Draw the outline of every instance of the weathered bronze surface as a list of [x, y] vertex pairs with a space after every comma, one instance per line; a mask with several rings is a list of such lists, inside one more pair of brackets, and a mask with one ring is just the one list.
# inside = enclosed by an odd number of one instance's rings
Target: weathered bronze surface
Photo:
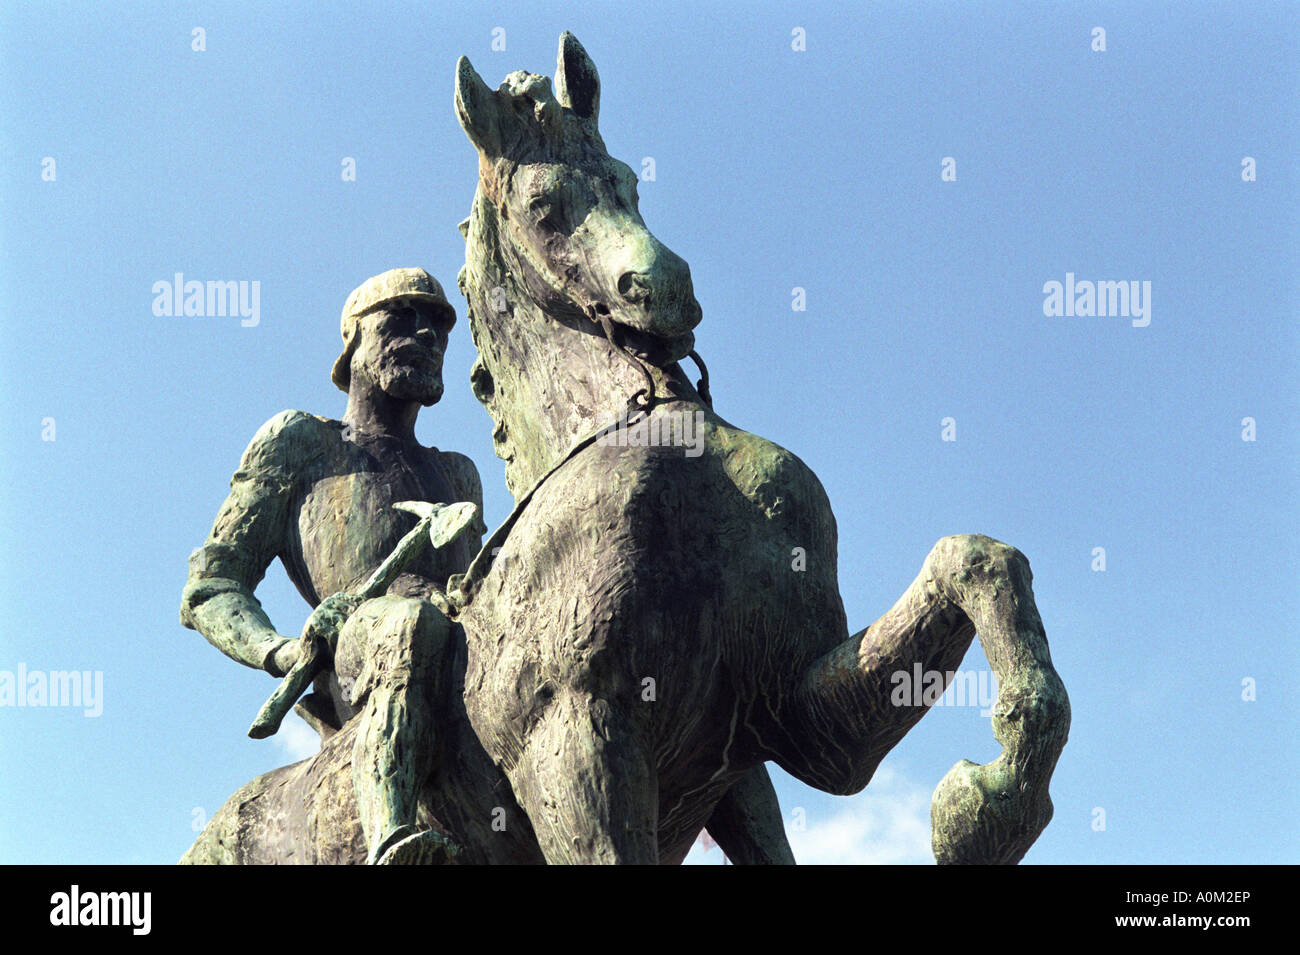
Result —
[[[556, 79], [516, 71], [493, 92], [463, 57], [456, 68], [455, 108], [480, 162], [460, 283], [478, 355], [471, 386], [490, 414], [516, 510], [475, 556], [464, 538], [378, 601], [324, 608], [344, 620], [334, 670], [362, 714], [340, 713], [319, 757], [254, 780], [216, 815], [185, 861], [359, 861], [383, 846], [374, 819], [408, 819], [408, 804], [368, 810], [363, 766], [382, 763], [419, 790], [413, 831], [437, 834], [410, 861], [678, 863], [704, 826], [736, 862], [791, 862], [766, 761], [829, 793], [856, 793], [931, 703], [894, 705], [895, 673], [956, 670], [976, 633], [1001, 686], [992, 721], [1003, 754], [984, 767], [963, 760], [940, 782], [932, 806], [933, 849], [939, 862], [1016, 863], [1051, 818], [1048, 782], [1069, 730], [1069, 700], [1051, 662], [1024, 555], [988, 537], [964, 534], [939, 540], [896, 605], [872, 626], [850, 637], [838, 589], [836, 523], [819, 480], [795, 455], [722, 419], [681, 368], [701, 317], [687, 265], [649, 233], [637, 209], [636, 175], [607, 154], [598, 129], [599, 78], [585, 50], [567, 33], [561, 37]], [[187, 590], [186, 619], [231, 656], [278, 673], [293, 660], [250, 597], [276, 547], [308, 601], [357, 586], [409, 527], [390, 507], [398, 499], [480, 502], [477, 478], [467, 460], [367, 437], [343, 424], [291, 413], [273, 420], [255, 439]], [[419, 695], [422, 760], [385, 756], [391, 725], [364, 706], [396, 685], [405, 673], [405, 708]], [[384, 381], [384, 348], [363, 333], [350, 360], [351, 382]], [[400, 401], [382, 386], [369, 432], [396, 406], [412, 421], [426, 391]], [[423, 598], [452, 572], [443, 612]]]

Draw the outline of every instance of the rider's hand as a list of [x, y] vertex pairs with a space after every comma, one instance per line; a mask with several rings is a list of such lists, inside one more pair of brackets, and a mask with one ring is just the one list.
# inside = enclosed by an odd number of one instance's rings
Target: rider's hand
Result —
[[332, 650], [337, 641], [338, 633], [350, 614], [363, 602], [363, 598], [347, 593], [337, 593], [322, 601], [315, 609], [304, 625], [300, 639], [287, 638], [267, 659], [265, 668], [275, 676], [284, 676], [300, 660], [304, 658], [313, 642], [318, 639], [324, 640]]
[[302, 641], [307, 642], [314, 636], [324, 639], [331, 648], [336, 644], [338, 633], [352, 612], [364, 601], [362, 597], [341, 591], [328, 597], [317, 606], [305, 624], [302, 633]]

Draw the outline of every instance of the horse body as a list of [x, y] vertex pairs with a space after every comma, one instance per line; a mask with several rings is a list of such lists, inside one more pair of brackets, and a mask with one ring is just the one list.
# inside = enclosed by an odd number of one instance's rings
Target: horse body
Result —
[[[650, 234], [639, 214], [635, 173], [608, 155], [598, 130], [600, 88], [596, 68], [575, 38], [561, 36], [554, 91], [549, 78], [520, 71], [491, 91], [464, 57], [457, 65], [456, 112], [478, 155], [479, 183], [466, 224], [467, 256], [459, 278], [479, 356], [471, 376], [474, 392], [495, 420], [494, 441], [517, 505], [487, 569], [472, 567], [459, 603], [469, 648], [465, 703], [479, 740], [508, 778], [548, 861], [644, 862], [676, 859], [715, 806], [770, 758], [810, 785], [838, 794], [860, 791], [886, 753], [929, 709], [894, 704], [892, 675], [917, 665], [951, 676], [977, 631], [1003, 688], [992, 724], [1004, 754], [985, 767], [962, 761], [942, 781], [932, 807], [936, 855], [943, 861], [1017, 861], [1052, 815], [1046, 785], [1068, 730], [1068, 699], [1051, 663], [1023, 554], [990, 538], [964, 534], [939, 541], [910, 589], [876, 625], [850, 638], [837, 588], [835, 522], [820, 482], [793, 454], [722, 421], [686, 379], [678, 362], [695, 355], [693, 330], [702, 317], [686, 263]], [[592, 444], [592, 430], [627, 416], [650, 422], [681, 413], [702, 415], [701, 441], [693, 457], [674, 446]]]
[[[520, 791], [544, 803], [576, 778], [620, 767], [616, 785], [655, 793], [656, 849], [664, 859], [689, 846], [730, 784], [767, 758], [787, 757], [780, 727], [783, 704], [791, 695], [790, 679], [848, 635], [835, 579], [835, 539], [829, 506], [814, 475], [796, 457], [705, 412], [701, 454], [688, 458], [679, 447], [590, 446], [562, 465], [542, 484], [516, 523], [461, 619], [469, 635], [470, 657], [465, 701], [480, 739]], [[663, 405], [650, 415], [677, 414], [701, 409], [696, 401]], [[566, 820], [565, 835], [582, 837], [585, 815]], [[574, 736], [585, 725], [601, 745]]]

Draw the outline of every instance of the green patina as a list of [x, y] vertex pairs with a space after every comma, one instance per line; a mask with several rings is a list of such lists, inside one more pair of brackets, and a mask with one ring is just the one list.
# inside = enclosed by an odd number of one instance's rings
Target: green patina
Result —
[[[463, 57], [456, 69], [455, 111], [477, 154], [479, 179], [464, 232], [467, 258], [459, 279], [478, 356], [470, 384], [489, 414], [516, 511], [475, 557], [482, 530], [429, 555], [379, 600], [324, 599], [316, 622], [339, 630], [333, 668], [347, 693], [319, 686], [337, 704], [318, 758], [259, 778], [233, 797], [187, 855], [187, 861], [359, 861], [410, 845], [404, 861], [677, 863], [703, 828], [738, 862], [793, 862], [765, 764], [771, 760], [805, 783], [834, 794], [861, 791], [888, 752], [930, 709], [894, 703], [894, 675], [917, 668], [951, 675], [976, 635], [1001, 686], [991, 725], [1002, 755], [984, 766], [962, 760], [939, 784], [932, 803], [933, 846], [940, 863], [1016, 863], [1052, 817], [1048, 783], [1069, 731], [1069, 700], [1052, 664], [1023, 554], [982, 535], [946, 536], [929, 552], [915, 581], [877, 623], [851, 636], [839, 594], [836, 523], [820, 481], [795, 455], [726, 421], [681, 369], [701, 317], [687, 265], [649, 232], [638, 211], [635, 174], [607, 154], [598, 129], [600, 79], [586, 51], [567, 33], [561, 37], [556, 80], [519, 71], [491, 91]], [[477, 476], [462, 457], [342, 433], [343, 424], [293, 413], [273, 420], [253, 443], [187, 587], [184, 619], [235, 659], [279, 673], [293, 658], [250, 594], [277, 553], [308, 600], [354, 591], [411, 526], [390, 506], [401, 499], [480, 502]], [[384, 381], [383, 337], [349, 339], [351, 420], [380, 432], [414, 412], [381, 386], [370, 414], [353, 413], [355, 388]], [[629, 418], [662, 435], [685, 414], [701, 422], [689, 455], [679, 443], [595, 440], [605, 427]]]

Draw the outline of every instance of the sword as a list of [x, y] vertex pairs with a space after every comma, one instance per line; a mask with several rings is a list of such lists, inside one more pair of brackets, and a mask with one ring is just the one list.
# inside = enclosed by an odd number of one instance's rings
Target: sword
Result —
[[[477, 513], [477, 506], [470, 501], [449, 505], [416, 501], [395, 502], [394, 507], [415, 514], [420, 518], [415, 527], [400, 540], [392, 552], [370, 576], [355, 595], [362, 600], [382, 596], [427, 543], [437, 549], [450, 543], [471, 524]], [[257, 740], [277, 733], [283, 719], [305, 691], [326, 660], [330, 634], [312, 627], [303, 635], [304, 651], [260, 710], [248, 731], [249, 737]]]

